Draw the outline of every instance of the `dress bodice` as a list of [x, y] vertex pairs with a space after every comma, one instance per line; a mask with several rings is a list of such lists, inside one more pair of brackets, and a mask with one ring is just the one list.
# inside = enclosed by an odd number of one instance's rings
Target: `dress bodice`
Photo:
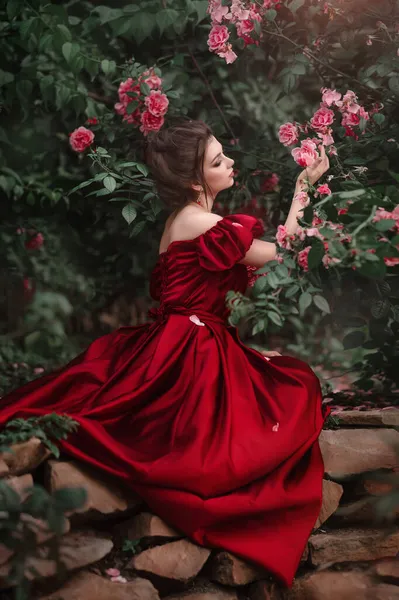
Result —
[[230, 290], [244, 292], [248, 283], [248, 271], [246, 266], [240, 263], [251, 245], [254, 238], [262, 235], [263, 227], [259, 219], [246, 215], [237, 214], [224, 217], [205, 233], [192, 240], [173, 241], [167, 250], [160, 255], [151, 277], [150, 290], [152, 297], [160, 302], [159, 311], [180, 307], [192, 311], [206, 311], [225, 319], [228, 313], [225, 301], [226, 293]]

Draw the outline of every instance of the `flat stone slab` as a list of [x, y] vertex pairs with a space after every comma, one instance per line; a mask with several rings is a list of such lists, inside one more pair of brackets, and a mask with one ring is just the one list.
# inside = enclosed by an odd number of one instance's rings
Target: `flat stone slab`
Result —
[[339, 503], [343, 493], [343, 488], [341, 485], [329, 480], [323, 480], [323, 492], [322, 505], [319, 516], [314, 527], [318, 528], [335, 512], [339, 505]]
[[167, 524], [159, 517], [153, 514], [147, 512], [143, 512], [132, 518], [118, 525], [116, 529], [119, 534], [123, 533], [124, 537], [130, 540], [142, 539], [157, 540], [165, 540], [185, 537], [180, 533]]
[[[60, 556], [67, 570], [73, 570], [97, 562], [105, 556], [111, 551], [113, 544], [111, 540], [99, 537], [90, 533], [70, 533], [63, 537], [60, 547]], [[39, 558], [35, 558], [27, 560], [26, 569], [26, 577], [29, 579], [35, 579], [39, 577], [49, 577], [55, 575], [57, 571], [57, 566], [55, 561], [47, 557]], [[6, 578], [10, 571], [11, 566], [8, 562], [0, 567], [0, 589], [4, 589], [10, 585]], [[32, 567], [37, 571], [37, 575], [32, 574], [30, 570]]]
[[103, 518], [107, 516], [114, 516], [142, 505], [142, 500], [133, 492], [119, 485], [118, 482], [105, 476], [100, 471], [74, 461], [69, 462], [50, 460], [46, 466], [46, 487], [50, 493], [65, 487], [83, 487], [87, 493], [87, 500], [84, 506], [76, 511], [80, 517], [84, 516], [86, 520]]
[[85, 571], [73, 576], [62, 588], [56, 592], [44, 597], [39, 600], [159, 600], [159, 594], [151, 582], [145, 579], [139, 578], [123, 583], [113, 582], [110, 580], [90, 572]]
[[287, 600], [399, 600], [399, 587], [397, 586], [380, 583], [365, 573], [356, 571], [350, 571], [346, 572], [340, 571], [320, 571], [296, 580], [293, 587], [287, 597]]
[[10, 448], [11, 452], [6, 452], [0, 455], [2, 460], [8, 466], [8, 475], [18, 475], [30, 472], [34, 470], [51, 455], [50, 450], [37, 438], [31, 438], [30, 440], [12, 445]]
[[246, 585], [257, 580], [264, 579], [268, 573], [262, 568], [244, 561], [228, 552], [220, 552], [212, 557], [210, 567], [211, 572], [210, 579], [227, 586], [235, 586]]
[[329, 533], [315, 533], [309, 538], [310, 557], [312, 565], [319, 567], [328, 563], [333, 563], [364, 561], [370, 561], [388, 557], [395, 557], [398, 551], [399, 545], [399, 527], [392, 533], [379, 529], [354, 529], [348, 529], [336, 530]]
[[331, 414], [339, 419], [340, 425], [347, 426], [352, 426], [395, 427], [399, 426], [399, 409], [393, 408], [382, 410], [378, 410], [358, 411], [354, 410], [350, 411], [335, 411]]
[[187, 582], [196, 576], [202, 568], [209, 556], [211, 551], [208, 549], [197, 545], [187, 540], [183, 539], [160, 546], [156, 546], [142, 552], [136, 556], [129, 562], [128, 566], [136, 570], [140, 573], [144, 573], [151, 578], [151, 575], [180, 582]]
[[319, 438], [320, 446], [324, 460], [325, 470], [333, 479], [335, 475], [345, 475], [383, 468], [392, 469], [398, 467], [398, 457], [394, 449], [399, 445], [399, 433], [393, 429], [372, 428], [368, 429], [357, 429], [323, 430]]

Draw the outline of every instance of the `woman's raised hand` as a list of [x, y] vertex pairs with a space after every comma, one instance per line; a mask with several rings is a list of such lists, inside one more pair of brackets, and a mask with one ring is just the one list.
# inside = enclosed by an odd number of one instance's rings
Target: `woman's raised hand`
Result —
[[306, 182], [307, 179], [311, 185], [314, 185], [326, 172], [328, 170], [330, 165], [328, 156], [326, 154], [324, 145], [320, 145], [320, 158], [316, 159], [314, 163], [310, 166], [303, 170], [298, 177], [297, 182], [299, 184], [307, 183]]

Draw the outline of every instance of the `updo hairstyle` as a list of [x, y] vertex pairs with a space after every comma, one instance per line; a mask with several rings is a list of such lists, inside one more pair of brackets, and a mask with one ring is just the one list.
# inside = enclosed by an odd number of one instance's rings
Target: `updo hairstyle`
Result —
[[190, 120], [180, 120], [178, 123], [154, 133], [149, 134], [145, 150], [145, 160], [151, 170], [159, 195], [168, 207], [175, 209], [181, 208], [191, 201], [196, 201], [201, 193], [192, 188], [192, 185], [202, 185], [206, 198], [210, 191], [205, 181], [203, 172], [206, 147], [213, 134], [209, 127], [202, 121]]

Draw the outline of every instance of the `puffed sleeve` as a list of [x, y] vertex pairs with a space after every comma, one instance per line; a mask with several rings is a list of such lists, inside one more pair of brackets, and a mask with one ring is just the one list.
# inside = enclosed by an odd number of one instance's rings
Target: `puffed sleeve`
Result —
[[255, 237], [260, 237], [263, 233], [263, 227], [259, 220], [253, 217], [246, 215], [229, 215], [221, 220], [198, 238], [198, 249], [199, 262], [202, 267], [210, 271], [221, 271], [229, 269], [242, 260], [249, 249]]

